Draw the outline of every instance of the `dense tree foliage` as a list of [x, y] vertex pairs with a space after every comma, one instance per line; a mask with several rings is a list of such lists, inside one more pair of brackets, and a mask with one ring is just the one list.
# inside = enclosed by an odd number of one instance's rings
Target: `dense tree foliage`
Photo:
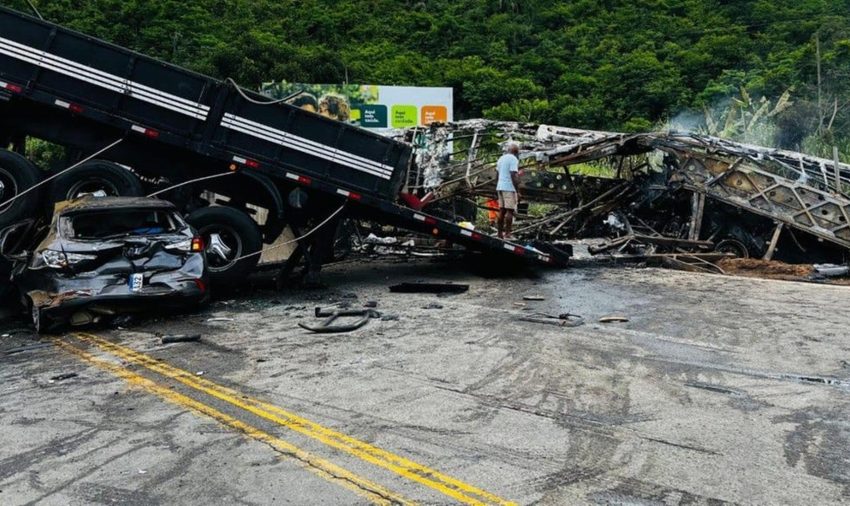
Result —
[[[209, 0], [33, 0], [47, 19], [217, 77], [231, 77], [248, 87], [270, 80], [452, 86], [456, 91], [456, 116], [540, 121], [585, 128], [643, 130], [687, 117], [686, 127], [705, 127], [705, 115], [727, 115], [745, 100], [775, 102], [790, 89], [790, 104], [769, 118], [776, 143], [793, 149], [803, 144], [816, 152], [836, 142], [847, 147], [850, 118], [850, 0]], [[19, 10], [28, 10], [25, 0], [6, 2]]]

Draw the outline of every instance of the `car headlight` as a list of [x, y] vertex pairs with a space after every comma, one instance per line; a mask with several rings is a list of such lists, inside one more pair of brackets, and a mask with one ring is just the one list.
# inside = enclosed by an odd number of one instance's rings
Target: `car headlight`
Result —
[[97, 259], [96, 255], [73, 253], [51, 250], [44, 250], [39, 254], [34, 256], [31, 268], [36, 269], [48, 268], [59, 269], [65, 268], [85, 261]]

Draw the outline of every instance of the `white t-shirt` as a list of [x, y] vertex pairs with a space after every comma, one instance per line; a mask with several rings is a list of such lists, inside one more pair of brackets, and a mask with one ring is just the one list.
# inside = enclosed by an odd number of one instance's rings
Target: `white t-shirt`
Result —
[[512, 180], [511, 173], [518, 173], [519, 159], [514, 155], [509, 153], [503, 155], [498, 159], [497, 163], [498, 181], [496, 191], [517, 192]]

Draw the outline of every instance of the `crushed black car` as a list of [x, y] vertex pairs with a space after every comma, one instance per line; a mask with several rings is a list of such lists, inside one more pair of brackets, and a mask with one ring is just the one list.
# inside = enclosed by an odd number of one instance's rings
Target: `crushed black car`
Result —
[[57, 204], [50, 224], [36, 219], [17, 223], [0, 232], [0, 249], [5, 259], [12, 262], [11, 282], [28, 308], [36, 331], [45, 332], [67, 324], [84, 325], [123, 314], [141, 312], [151, 308], [190, 309], [204, 303], [209, 296], [203, 241], [170, 203], [156, 199], [129, 197], [87, 197]]

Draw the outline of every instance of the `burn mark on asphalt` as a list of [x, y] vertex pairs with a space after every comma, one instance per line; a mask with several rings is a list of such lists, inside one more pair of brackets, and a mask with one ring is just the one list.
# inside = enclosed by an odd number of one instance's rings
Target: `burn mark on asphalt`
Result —
[[98, 429], [87, 429], [68, 436], [53, 439], [46, 443], [34, 448], [0, 460], [0, 481], [4, 480], [19, 473], [23, 472], [38, 463], [47, 460], [66, 454], [90, 442], [98, 433]]
[[664, 505], [669, 504], [689, 505], [694, 504], [719, 505], [734, 504], [721, 499], [702, 496], [683, 490], [674, 489], [657, 484], [631, 478], [619, 477], [618, 484], [603, 491], [595, 492], [589, 495], [588, 499], [595, 503], [602, 504]]
[[773, 423], [793, 424], [794, 428], [787, 433], [784, 448], [784, 453], [787, 464], [791, 467], [796, 467], [802, 462], [808, 474], [827, 480], [842, 486], [844, 495], [850, 495], [850, 456], [847, 451], [850, 446], [850, 425], [847, 421], [850, 414], [850, 406], [846, 405], [830, 408], [808, 408], [794, 412], [788, 415], [774, 418]]

